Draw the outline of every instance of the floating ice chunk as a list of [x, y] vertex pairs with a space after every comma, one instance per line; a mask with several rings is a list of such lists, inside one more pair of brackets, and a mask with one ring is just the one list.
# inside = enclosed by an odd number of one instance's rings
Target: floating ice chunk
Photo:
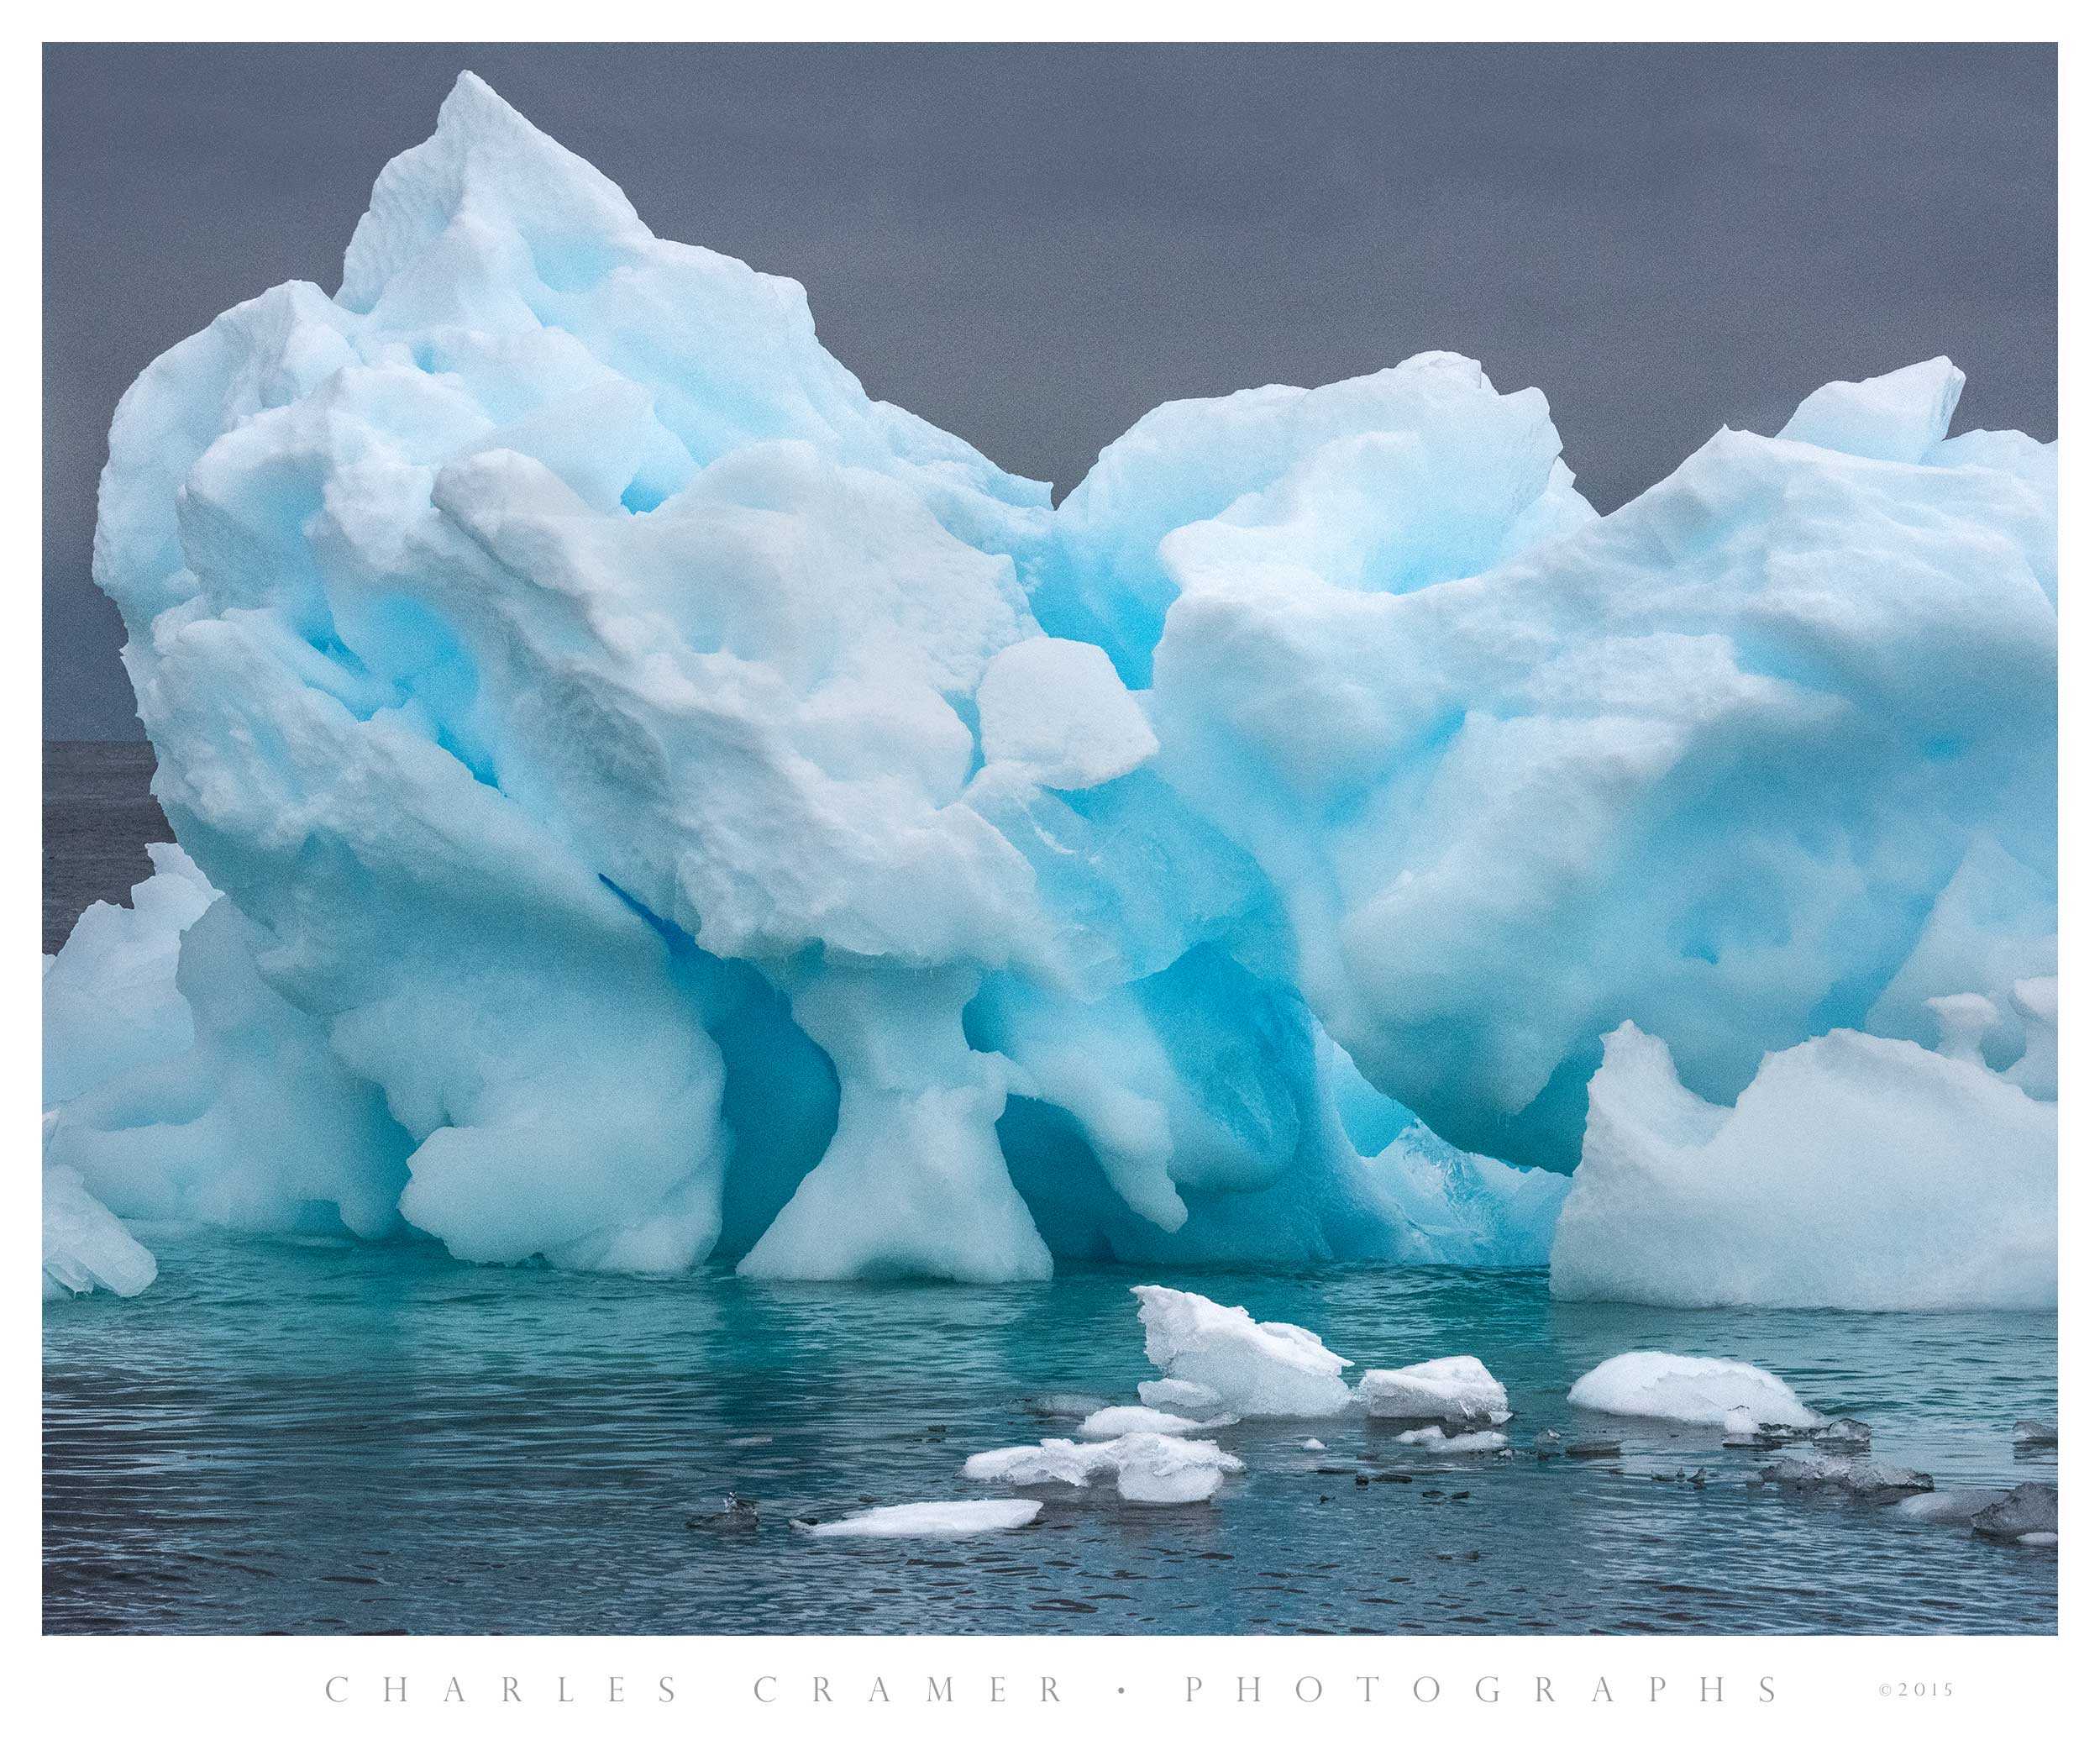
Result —
[[42, 1296], [46, 1299], [85, 1294], [99, 1288], [127, 1297], [138, 1295], [153, 1282], [157, 1275], [156, 1259], [87, 1189], [77, 1172], [62, 1166], [45, 1166], [43, 1174]]
[[1761, 1426], [1756, 1415], [1746, 1407], [1730, 1407], [1724, 1415], [1720, 1422], [1724, 1432], [1723, 1444], [1729, 1447], [1754, 1446], [1757, 1444]]
[[1119, 1493], [1130, 1501], [1168, 1502], [1199, 1501], [1216, 1492], [1226, 1473], [1242, 1470], [1244, 1464], [1212, 1443], [1187, 1437], [1136, 1432], [1106, 1442], [1083, 1443], [1061, 1439], [988, 1451], [969, 1457], [962, 1469], [964, 1476], [974, 1480], [1026, 1485], [1061, 1484], [1083, 1487], [1104, 1473], [1114, 1473]]
[[1903, 1517], [1935, 1524], [1970, 1524], [1977, 1515], [2003, 1499], [2008, 1493], [1990, 1489], [1970, 1487], [1942, 1491], [1937, 1490], [1903, 1496], [1891, 1506], [1893, 1512]]
[[1310, 1452], [1325, 1452], [1326, 1446], [1325, 1443], [1316, 1438], [1308, 1438], [1300, 1443], [1301, 1449]]
[[1809, 1441], [1819, 1448], [1846, 1450], [1863, 1449], [1871, 1446], [1872, 1438], [1871, 1427], [1857, 1418], [1841, 1417], [1810, 1427], [1808, 1433]]
[[1086, 789], [1127, 774], [1154, 755], [1159, 745], [1143, 713], [1100, 647], [1051, 636], [1016, 641], [1000, 651], [987, 665], [976, 696], [986, 765], [1011, 762], [1044, 786], [1063, 790]]
[[1164, 1504], [1195, 1502], [1209, 1499], [1221, 1487], [1226, 1472], [1239, 1470], [1243, 1464], [1210, 1443], [1193, 1443], [1177, 1438], [1137, 1439], [1116, 1466], [1117, 1494], [1128, 1501]]
[[1503, 1433], [1492, 1430], [1448, 1432], [1440, 1425], [1429, 1425], [1402, 1432], [1394, 1439], [1401, 1443], [1423, 1446], [1436, 1453], [1457, 1454], [1494, 1452], [1508, 1447], [1508, 1438]]
[[2055, 1485], [2029, 1482], [2015, 1487], [2011, 1492], [1977, 1513], [1971, 1522], [1976, 1532], [1987, 1538], [2024, 1541], [2029, 1535], [2038, 1533], [2056, 1534], [2058, 1528], [2058, 1489]]
[[1507, 1392], [1476, 1356], [1461, 1355], [1426, 1361], [1398, 1369], [1367, 1369], [1356, 1388], [1357, 1401], [1371, 1417], [1439, 1419], [1449, 1424], [1490, 1420], [1508, 1411]]
[[1138, 1395], [1142, 1404], [1163, 1410], [1173, 1410], [1208, 1415], [1216, 1411], [1223, 1403], [1221, 1396], [1213, 1389], [1200, 1384], [1168, 1377], [1146, 1380], [1138, 1385]]
[[1110, 1463], [1110, 1443], [1082, 1443], [1065, 1438], [1047, 1438], [1039, 1443], [990, 1450], [969, 1456], [962, 1469], [963, 1477], [980, 1482], [1001, 1482], [1021, 1485], [1061, 1484], [1084, 1488], [1098, 1470]]
[[796, 1525], [811, 1537], [921, 1537], [953, 1538], [1016, 1529], [1032, 1522], [1043, 1506], [1037, 1500], [934, 1501], [874, 1507], [832, 1522]]
[[1906, 1043], [1840, 1030], [1767, 1057], [1731, 1109], [1709, 1103], [1686, 1090], [1663, 1043], [1627, 1022], [1606, 1038], [1604, 1062], [1591, 1081], [1583, 1154], [1553, 1243], [1551, 1284], [1555, 1296], [1686, 1306], [1735, 1304], [1860, 1308], [2047, 1307], [2056, 1302], [2056, 1107], [1984, 1068]]
[[1225, 1409], [1240, 1417], [1312, 1417], [1334, 1415], [1345, 1408], [1351, 1395], [1340, 1377], [1350, 1361], [1328, 1350], [1317, 1337], [1301, 1327], [1279, 1322], [1257, 1323], [1243, 1307], [1226, 1307], [1199, 1295], [1155, 1285], [1132, 1286], [1146, 1333], [1146, 1357], [1171, 1379], [1194, 1382], [1217, 1393]]
[[1732, 1412], [1748, 1412], [1757, 1423], [1806, 1428], [1824, 1422], [1778, 1377], [1746, 1362], [1683, 1356], [1656, 1351], [1636, 1351], [1610, 1359], [1584, 1374], [1569, 1390], [1571, 1405], [1609, 1414], [1728, 1427]]
[[1918, 465], [1945, 437], [1965, 381], [1962, 372], [1942, 355], [1864, 381], [1835, 381], [1816, 390], [1803, 400], [1779, 434], [1781, 440], [1798, 441], [1863, 458]]
[[1079, 1426], [1079, 1435], [1089, 1439], [1110, 1439], [1132, 1433], [1181, 1435], [1216, 1426], [1215, 1422], [1198, 1421], [1142, 1405], [1107, 1406], [1092, 1414]]
[[1840, 1494], [1863, 1500], [1886, 1500], [1905, 1492], [1933, 1490], [1934, 1484], [1929, 1475], [1887, 1462], [1862, 1457], [1818, 1453], [1786, 1456], [1761, 1470], [1762, 1478], [1785, 1489]]
[[2058, 1445], [2058, 1426], [2055, 1420], [2019, 1420], [2013, 1426], [2013, 1440], [2015, 1448], [2053, 1448]]

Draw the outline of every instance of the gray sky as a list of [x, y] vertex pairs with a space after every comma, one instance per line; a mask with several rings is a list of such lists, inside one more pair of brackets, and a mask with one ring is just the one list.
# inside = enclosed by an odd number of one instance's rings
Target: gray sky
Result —
[[145, 363], [233, 303], [291, 277], [336, 287], [342, 252], [382, 162], [427, 135], [453, 76], [471, 66], [535, 122], [617, 181], [656, 233], [731, 253], [806, 285], [822, 338], [869, 387], [967, 437], [1004, 467], [1070, 488], [1100, 448], [1158, 402], [1272, 381], [1317, 384], [1440, 347], [1479, 357], [1499, 386], [1546, 391], [1582, 488], [1608, 509], [1662, 476], [1723, 423], [1771, 431], [1809, 388], [1947, 352], [1970, 376], [1958, 423], [2055, 434], [2055, 59], [2052, 47], [976, 47], [146, 46], [47, 48], [45, 93], [45, 726], [50, 738], [135, 735], [116, 615], [88, 580], [94, 486], [116, 398]]

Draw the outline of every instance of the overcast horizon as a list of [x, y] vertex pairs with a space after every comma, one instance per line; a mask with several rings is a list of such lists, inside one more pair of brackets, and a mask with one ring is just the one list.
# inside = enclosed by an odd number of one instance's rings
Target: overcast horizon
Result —
[[653, 229], [803, 281], [824, 343], [880, 396], [958, 432], [1004, 467], [1069, 489], [1099, 449], [1158, 402], [1281, 381], [1310, 385], [1378, 369], [1426, 348], [1478, 356], [1499, 386], [1546, 392], [1581, 488], [1606, 510], [1662, 477], [1723, 423], [1770, 432], [1812, 387], [1947, 353], [1970, 378], [1956, 423], [2055, 434], [2055, 52], [2051, 45], [1305, 48], [419, 45], [57, 45], [45, 55], [45, 736], [137, 738], [116, 612], [89, 580], [94, 491], [114, 402], [141, 367], [228, 307], [291, 277], [336, 287], [342, 254], [381, 166], [427, 136], [456, 72], [471, 66], [534, 121], [622, 185]]

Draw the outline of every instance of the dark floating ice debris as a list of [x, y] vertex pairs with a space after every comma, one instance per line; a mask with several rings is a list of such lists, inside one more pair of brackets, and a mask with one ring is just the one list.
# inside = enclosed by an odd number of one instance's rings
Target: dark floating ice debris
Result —
[[2055, 1420], [2023, 1419], [2014, 1424], [2012, 1441], [2016, 1450], [2053, 1449], [2058, 1446], [2058, 1427]]
[[1935, 1483], [1929, 1474], [1887, 1462], [1861, 1457], [1811, 1453], [1787, 1456], [1761, 1469], [1760, 1477], [1783, 1489], [1844, 1495], [1864, 1501], [1886, 1501], [1907, 1493], [1931, 1491]]
[[756, 1530], [759, 1525], [759, 1506], [755, 1500], [739, 1497], [732, 1493], [723, 1498], [720, 1508], [688, 1517], [685, 1523], [688, 1529], [722, 1532], [746, 1532]]
[[1978, 1535], [1990, 1539], [2030, 1544], [2055, 1544], [2058, 1532], [2058, 1487], [2038, 1483], [2024, 1483], [1973, 1516], [1972, 1527]]

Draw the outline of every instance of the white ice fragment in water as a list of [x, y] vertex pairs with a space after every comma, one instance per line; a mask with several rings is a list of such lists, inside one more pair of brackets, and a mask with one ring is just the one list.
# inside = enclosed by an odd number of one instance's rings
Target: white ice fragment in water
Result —
[[1336, 1415], [1347, 1405], [1351, 1393], [1340, 1374], [1350, 1362], [1331, 1351], [1309, 1330], [1285, 1322], [1256, 1322], [1243, 1307], [1226, 1307], [1200, 1295], [1155, 1285], [1132, 1286], [1146, 1334], [1146, 1357], [1171, 1379], [1197, 1383], [1217, 1393], [1224, 1409], [1241, 1417], [1316, 1417]]
[[1355, 1390], [1357, 1402], [1371, 1417], [1436, 1419], [1449, 1424], [1491, 1421], [1509, 1409], [1506, 1390], [1476, 1356], [1460, 1355], [1431, 1360], [1396, 1369], [1367, 1369]]
[[1569, 1390], [1570, 1404], [1594, 1411], [1698, 1425], [1726, 1426], [1731, 1411], [1749, 1411], [1758, 1423], [1807, 1428], [1823, 1422], [1821, 1416], [1803, 1405], [1785, 1381], [1744, 1361], [1684, 1356], [1656, 1351], [1635, 1351], [1612, 1358], [1583, 1374]]
[[1033, 1522], [1043, 1506], [1038, 1501], [1001, 1500], [998, 1501], [961, 1501], [909, 1504], [873, 1508], [832, 1522], [796, 1525], [812, 1537], [925, 1537], [952, 1538], [1015, 1529]]
[[1326, 1445], [1321, 1441], [1315, 1438], [1307, 1438], [1300, 1445], [1302, 1449], [1310, 1452], [1325, 1452]]
[[963, 1467], [963, 1477], [977, 1481], [1027, 1485], [1063, 1484], [1083, 1488], [1104, 1474], [1114, 1474], [1119, 1494], [1131, 1501], [1153, 1502], [1198, 1501], [1216, 1492], [1226, 1473], [1242, 1470], [1244, 1464], [1210, 1441], [1136, 1432], [1107, 1442], [1082, 1443], [1063, 1439], [988, 1451], [970, 1456]]
[[1903, 1496], [1891, 1506], [1892, 1512], [1903, 1517], [1935, 1524], [1970, 1524], [1977, 1515], [2005, 1498], [2006, 1492], [1985, 1488], [1968, 1487], [1944, 1491], [1932, 1490]]
[[1488, 1430], [1449, 1433], [1440, 1425], [1431, 1425], [1401, 1432], [1394, 1440], [1403, 1443], [1422, 1446], [1441, 1453], [1468, 1453], [1494, 1452], [1508, 1447], [1508, 1438], [1500, 1432]]
[[1089, 1416], [1079, 1426], [1079, 1436], [1091, 1439], [1110, 1439], [1132, 1433], [1181, 1435], [1206, 1428], [1218, 1427], [1217, 1421], [1197, 1421], [1144, 1406], [1115, 1406], [1103, 1408]]

